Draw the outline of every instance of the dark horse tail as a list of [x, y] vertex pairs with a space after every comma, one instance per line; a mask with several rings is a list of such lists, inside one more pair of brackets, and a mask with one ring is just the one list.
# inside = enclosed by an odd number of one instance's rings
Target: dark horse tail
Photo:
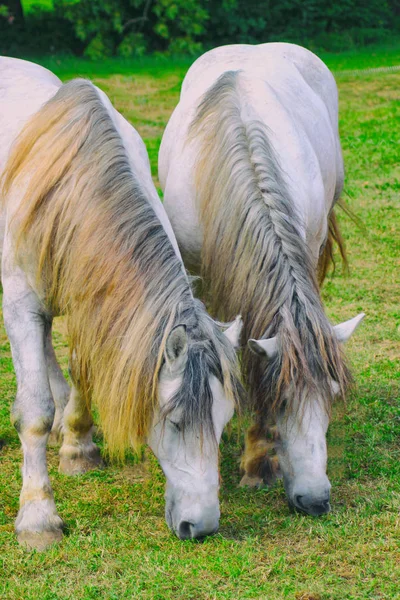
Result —
[[[349, 266], [348, 261], [345, 244], [337, 219], [336, 213], [333, 207], [329, 215], [328, 226], [328, 236], [324, 247], [319, 259], [318, 266], [318, 281], [320, 286], [322, 286], [330, 267], [333, 266], [333, 271], [335, 271], [336, 264], [335, 255], [335, 245], [338, 248], [342, 264], [345, 271], [348, 271]], [[343, 209], [347, 213], [347, 208], [340, 199], [335, 205]]]

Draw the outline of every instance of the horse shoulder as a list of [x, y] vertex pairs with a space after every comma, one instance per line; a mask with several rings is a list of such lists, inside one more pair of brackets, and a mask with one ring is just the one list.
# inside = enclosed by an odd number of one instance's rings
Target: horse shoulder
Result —
[[292, 63], [304, 81], [309, 87], [318, 97], [323, 104], [328, 114], [332, 133], [333, 133], [335, 146], [335, 158], [331, 162], [336, 168], [336, 183], [335, 200], [339, 197], [343, 186], [344, 174], [344, 167], [338, 129], [338, 90], [334, 76], [322, 60], [309, 50], [295, 44], [277, 42], [273, 43], [262, 44], [258, 47], [265, 57], [275, 54]]
[[298, 214], [301, 225], [300, 229], [311, 250], [316, 264], [318, 260], [320, 247], [326, 237], [327, 229], [327, 215], [332, 204], [337, 183], [336, 162], [336, 145], [335, 136], [326, 107], [323, 101], [304, 79], [292, 62], [276, 58], [274, 61], [264, 61], [264, 71], [262, 76], [251, 67], [242, 71], [237, 78], [241, 109], [241, 116], [245, 123], [263, 123], [276, 153], [287, 189]]
[[255, 46], [243, 44], [233, 44], [214, 48], [201, 55], [192, 65], [186, 74], [182, 84], [181, 98], [189, 92], [189, 89], [202, 88], [203, 92], [224, 72], [228, 70], [238, 70], [246, 57], [250, 54], [254, 53]]
[[[56, 93], [61, 81], [50, 71], [34, 63], [18, 59], [6, 57], [0, 57], [0, 79], [1, 83], [0, 106], [0, 178], [4, 169], [13, 143], [29, 119]], [[0, 214], [0, 259], [1, 259], [6, 227], [6, 211], [2, 210]], [[29, 102], [25, 101], [29, 95]]]

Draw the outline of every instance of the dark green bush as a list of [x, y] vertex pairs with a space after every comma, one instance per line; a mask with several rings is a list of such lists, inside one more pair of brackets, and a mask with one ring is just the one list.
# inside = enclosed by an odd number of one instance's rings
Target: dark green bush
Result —
[[0, 1], [0, 53], [4, 55], [18, 55], [22, 54], [37, 55], [63, 52], [64, 53], [73, 52], [80, 53], [84, 48], [75, 35], [73, 25], [55, 11], [44, 10], [40, 5], [33, 6], [28, 15], [22, 20], [16, 19], [5, 5]]
[[332, 39], [332, 43], [336, 48], [340, 39], [344, 44], [347, 38], [350, 45], [358, 42], [355, 30], [362, 30], [366, 39], [376, 38], [373, 32], [396, 28], [393, 18], [398, 0], [338, 0], [334, 3], [330, 0], [271, 0], [209, 0], [210, 26], [205, 37], [206, 42], [212, 46], [218, 39], [218, 43], [254, 43], [279, 39], [287, 39], [304, 42], [322, 37], [325, 46], [329, 45], [329, 39]]
[[115, 55], [126, 58], [142, 56], [146, 53], [157, 52], [175, 54], [196, 54], [207, 48], [230, 43], [256, 43], [280, 40], [293, 41], [316, 49], [339, 51], [386, 40], [400, 34], [400, 0], [289, 0], [180, 0], [54, 0], [54, 9], [49, 12], [37, 7], [22, 19], [12, 14], [13, 6], [18, 4], [18, 0], [0, 0], [0, 51], [4, 53], [40, 54], [70, 51], [95, 59]]
[[193, 53], [201, 49], [198, 40], [203, 33], [208, 14], [200, 0], [81, 0], [74, 2], [67, 0], [55, 0], [55, 11], [69, 21], [73, 27], [76, 35], [85, 45], [85, 54], [91, 58], [119, 54], [126, 57], [139, 56], [148, 50], [152, 51]]

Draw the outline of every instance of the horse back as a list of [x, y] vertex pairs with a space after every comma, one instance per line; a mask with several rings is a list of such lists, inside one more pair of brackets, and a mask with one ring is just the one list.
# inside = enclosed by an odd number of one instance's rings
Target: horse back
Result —
[[56, 93], [61, 81], [49, 71], [36, 64], [14, 58], [0, 57], [0, 176], [3, 171], [12, 144], [30, 117], [39, 110], [42, 105], [46, 102]]
[[[187, 225], [188, 213], [193, 221], [196, 217], [194, 193], [191, 173], [196, 162], [196, 140], [188, 144], [190, 125], [205, 94], [227, 71], [238, 72], [237, 82], [241, 108], [241, 118], [244, 123], [260, 122], [265, 126], [279, 160], [292, 198], [305, 224], [305, 234], [316, 258], [327, 234], [327, 215], [340, 193], [343, 180], [343, 168], [337, 124], [337, 90], [333, 76], [323, 62], [307, 50], [293, 44], [273, 43], [256, 46], [236, 45], [217, 48], [203, 55], [190, 68], [183, 83], [180, 102], [167, 127], [160, 151], [160, 180], [165, 192], [166, 207], [183, 249], [196, 241], [197, 248], [202, 242], [194, 236], [196, 226]], [[182, 203], [185, 203], [186, 213], [184, 218]], [[186, 199], [181, 188], [187, 188]]]

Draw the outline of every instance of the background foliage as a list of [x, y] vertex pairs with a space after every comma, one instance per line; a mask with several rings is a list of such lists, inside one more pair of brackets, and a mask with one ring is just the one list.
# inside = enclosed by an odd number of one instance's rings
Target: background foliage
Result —
[[[321, 293], [331, 323], [339, 323], [362, 311], [368, 316], [346, 347], [357, 385], [346, 406], [336, 403], [328, 434], [328, 472], [332, 485], [332, 512], [317, 519], [289, 512], [282, 484], [256, 491], [238, 488], [240, 456], [243, 448], [243, 430], [237, 436], [235, 420], [231, 435], [224, 433], [221, 449], [221, 526], [219, 534], [200, 542], [188, 540], [182, 543], [170, 533], [165, 523], [164, 478], [156, 460], [147, 451], [141, 464], [130, 455], [124, 466], [112, 462], [106, 469], [71, 478], [58, 472], [58, 448], [48, 449], [50, 475], [59, 512], [67, 526], [63, 542], [44, 553], [25, 553], [18, 545], [13, 532], [21, 483], [21, 451], [17, 433], [10, 423], [9, 408], [15, 396], [16, 386], [10, 350], [0, 315], [0, 600], [399, 600], [400, 562], [400, 373], [399, 362], [400, 318], [399, 296], [400, 218], [399, 204], [400, 182], [399, 139], [400, 121], [400, 71], [390, 67], [400, 64], [400, 44], [319, 55], [335, 73], [339, 89], [340, 107], [340, 131], [346, 169], [345, 199], [366, 228], [360, 229], [342, 213], [338, 215], [349, 253], [350, 274], [345, 277], [338, 266], [334, 277], [329, 277]], [[133, 124], [146, 143], [156, 184], [158, 149], [165, 125], [178, 101], [181, 84], [191, 60], [185, 57], [89, 60], [72, 56], [49, 56], [38, 61], [65, 81], [78, 76], [89, 77], [108, 94], [114, 106]], [[56, 318], [53, 340], [59, 361], [67, 375], [68, 355], [65, 321]], [[375, 73], [358, 71], [377, 67], [388, 67]]]
[[340, 51], [400, 36], [400, 0], [281, 0], [277, 2], [273, 0], [24, 0], [0, 0], [0, 52], [12, 54], [68, 52], [94, 59], [115, 55], [127, 58], [141, 56], [146, 53], [155, 52], [178, 54], [196, 54], [207, 48], [226, 43], [254, 43], [278, 40], [294, 41], [315, 49]]

